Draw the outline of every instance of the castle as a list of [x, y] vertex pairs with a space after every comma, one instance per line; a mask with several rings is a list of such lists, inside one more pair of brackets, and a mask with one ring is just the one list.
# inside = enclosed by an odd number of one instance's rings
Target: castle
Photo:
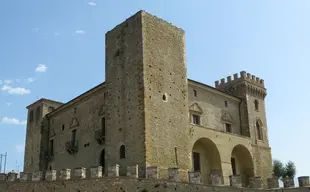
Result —
[[167, 169], [173, 167], [179, 168], [180, 178], [185, 181], [188, 176], [188, 171], [200, 172], [202, 183], [209, 184], [216, 182], [229, 186], [231, 176], [239, 174], [243, 186], [249, 186], [249, 178], [256, 177], [261, 177], [263, 182], [272, 175], [272, 163], [271, 150], [269, 146], [265, 106], [266, 89], [263, 80], [243, 71], [216, 82], [214, 88], [187, 78], [184, 31], [177, 27], [144, 11], [140, 11], [106, 33], [106, 47], [105, 82], [95, 87], [66, 103], [62, 103], [47, 99], [41, 99], [28, 106], [28, 114], [24, 166], [24, 172], [58, 170], [68, 168], [102, 166], [105, 175], [109, 165], [119, 164], [119, 175], [126, 175], [126, 166], [139, 165], [139, 176], [146, 177], [146, 167], [158, 166], [159, 177], [164, 179], [168, 177]]

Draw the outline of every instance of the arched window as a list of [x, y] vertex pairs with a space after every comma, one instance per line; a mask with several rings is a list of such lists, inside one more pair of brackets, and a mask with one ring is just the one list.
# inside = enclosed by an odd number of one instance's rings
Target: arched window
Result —
[[258, 120], [256, 123], [256, 128], [257, 138], [258, 140], [262, 140], [262, 133], [261, 126]]
[[254, 101], [255, 109], [256, 110], [258, 111], [259, 109], [259, 104], [258, 100], [256, 100]]
[[125, 146], [123, 145], [121, 145], [120, 150], [120, 159], [124, 159], [125, 157]]

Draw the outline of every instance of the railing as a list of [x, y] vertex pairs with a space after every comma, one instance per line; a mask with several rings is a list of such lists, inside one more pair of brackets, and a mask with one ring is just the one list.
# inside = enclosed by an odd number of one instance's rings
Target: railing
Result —
[[97, 130], [95, 133], [95, 139], [97, 140], [98, 144], [102, 145], [105, 144], [105, 135], [103, 131], [104, 130]]
[[67, 152], [71, 154], [74, 154], [78, 152], [78, 141], [67, 141], [65, 147]]

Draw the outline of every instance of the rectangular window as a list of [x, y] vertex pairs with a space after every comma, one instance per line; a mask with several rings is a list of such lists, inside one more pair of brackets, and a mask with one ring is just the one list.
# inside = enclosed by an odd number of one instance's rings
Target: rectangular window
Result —
[[236, 165], [235, 158], [231, 158], [231, 162], [232, 170], [233, 175], [236, 175]]
[[193, 124], [200, 125], [200, 116], [196, 115], [192, 115], [192, 118]]
[[228, 107], [228, 103], [229, 102], [225, 101], [225, 107]]
[[200, 154], [196, 152], [193, 152], [193, 157], [194, 171], [196, 172], [200, 172], [201, 171], [200, 164]]
[[54, 144], [53, 140], [54, 139], [50, 140], [49, 147], [49, 154], [50, 156], [54, 156]]
[[226, 131], [227, 132], [231, 133], [232, 131], [231, 124], [227, 123], [225, 123], [225, 127]]
[[72, 133], [72, 141], [71, 139], [72, 143], [72, 147], [77, 147], [77, 135], [76, 130], [73, 130]]

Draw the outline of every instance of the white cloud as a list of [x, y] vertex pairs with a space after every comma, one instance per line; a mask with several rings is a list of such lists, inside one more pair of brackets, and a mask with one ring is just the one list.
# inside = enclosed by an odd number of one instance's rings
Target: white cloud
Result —
[[0, 80], [0, 84], [2, 84], [2, 80]]
[[47, 68], [47, 66], [43, 64], [39, 64], [36, 68], [36, 70], [35, 68], [36, 72], [46, 72]]
[[18, 153], [23, 153], [25, 148], [25, 145], [19, 144], [15, 146]]
[[88, 4], [91, 6], [96, 6], [96, 3], [94, 2], [89, 2]]
[[32, 78], [27, 78], [27, 82], [30, 83], [34, 82], [35, 80]]
[[87, 33], [85, 31], [81, 30], [76, 30], [77, 35], [78, 34], [82, 34]]
[[15, 79], [16, 82], [20, 82], [20, 79]]
[[54, 35], [55, 36], [59, 36], [61, 34], [59, 32], [55, 32]]
[[3, 82], [6, 84], [10, 84], [14, 81], [10, 80], [4, 80]]
[[13, 104], [10, 102], [5, 103], [9, 106], [11, 106]]
[[13, 95], [24, 95], [29, 94], [32, 92], [28, 89], [27, 89], [20, 87], [13, 87], [6, 85], [4, 85], [1, 89], [1, 90]]
[[39, 28], [34, 28], [32, 29], [34, 32], [38, 32], [39, 30]]
[[17, 125], [25, 125], [26, 123], [26, 121], [21, 121], [15, 118], [3, 117], [1, 121], [2, 124], [6, 124]]

